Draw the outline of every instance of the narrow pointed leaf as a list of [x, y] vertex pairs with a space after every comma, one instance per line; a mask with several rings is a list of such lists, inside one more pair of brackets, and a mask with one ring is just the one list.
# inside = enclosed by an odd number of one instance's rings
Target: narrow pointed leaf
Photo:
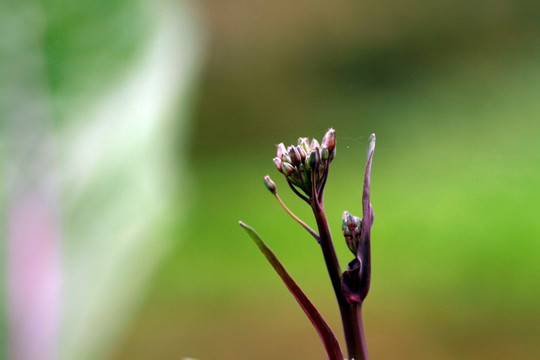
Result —
[[367, 225], [363, 227], [362, 235], [364, 236], [365, 233], [369, 235], [371, 227], [373, 220], [372, 215], [372, 211], [370, 211], [370, 181], [372, 160], [375, 147], [375, 134], [372, 134], [368, 140], [367, 153], [364, 181], [363, 188], [362, 204], [363, 210], [363, 223]]
[[[363, 217], [363, 224], [360, 239], [360, 245], [366, 247], [363, 254], [369, 256], [369, 253], [371, 230], [374, 218], [373, 210], [370, 201], [370, 181], [372, 160], [375, 147], [375, 134], [372, 134], [368, 140], [367, 153], [362, 199]], [[363, 262], [365, 266], [370, 267], [370, 259], [358, 259]], [[359, 250], [358, 254], [360, 254]]]
[[374, 219], [374, 215], [370, 200], [370, 186], [371, 168], [376, 139], [373, 133], [368, 140], [367, 153], [363, 190], [362, 202], [363, 212], [363, 224], [360, 237], [360, 241], [357, 253], [357, 258], [362, 265], [362, 269], [360, 281], [358, 289], [360, 299], [363, 301], [369, 292], [371, 276], [371, 231]]
[[289, 290], [293, 295], [306, 314], [322, 340], [324, 346], [329, 360], [344, 360], [338, 341], [332, 331], [319, 312], [292, 278], [287, 272], [276, 256], [266, 245], [257, 233], [250, 227], [242, 222], [238, 222], [246, 231], [280, 277]]

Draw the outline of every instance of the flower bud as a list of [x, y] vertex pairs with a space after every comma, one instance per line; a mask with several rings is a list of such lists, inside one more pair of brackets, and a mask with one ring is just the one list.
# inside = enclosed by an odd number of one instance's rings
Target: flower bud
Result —
[[277, 191], [275, 183], [274, 183], [268, 175], [267, 174], [264, 178], [264, 181], [265, 185], [267, 188], [272, 194], [276, 194]]
[[356, 217], [355, 218], [355, 228], [351, 230], [353, 230], [353, 236], [357, 237], [358, 238], [360, 237], [362, 228], [362, 218]]
[[322, 140], [322, 144], [327, 146], [326, 147], [328, 148], [329, 152], [333, 152], [336, 146], [336, 134], [335, 130], [331, 128], [327, 132], [324, 136]]
[[294, 171], [294, 166], [287, 162], [282, 162], [282, 170], [285, 175], [288, 176], [292, 175]]
[[303, 184], [304, 184], [309, 188], [310, 186], [306, 184], [310, 184], [311, 173], [309, 169], [305, 168], [307, 167], [303, 163], [298, 166], [299, 172], [299, 176], [300, 174], [302, 181], [303, 179]]
[[309, 163], [309, 154], [304, 160], [303, 164], [304, 162], [304, 169], [307, 171], [311, 171], [312, 168], [311, 167]]
[[345, 230], [347, 230], [350, 228], [347, 225], [347, 218], [349, 217], [349, 213], [348, 211], [344, 211], [343, 214], [343, 216], [341, 216], [341, 229], [343, 232], [343, 234], [345, 234]]
[[281, 143], [277, 145], [277, 157], [281, 159], [283, 154], [287, 154], [285, 153], [287, 152], [284, 144], [282, 143]]
[[289, 165], [292, 161], [290, 157], [289, 157], [287, 153], [283, 153], [285, 154], [282, 154], [281, 159], [282, 163], [289, 163]]
[[346, 219], [347, 225], [347, 226], [351, 231], [351, 232], [357, 227], [356, 220], [357, 218], [354, 216], [350, 214], [348, 214]]
[[319, 163], [319, 156], [318, 149], [316, 148], [310, 152], [308, 159], [309, 167], [312, 169], [316, 169]]
[[276, 157], [273, 160], [278, 170], [278, 171], [282, 172], [282, 162], [280, 158]]
[[314, 150], [316, 148], [320, 148], [320, 145], [316, 139], [314, 137], [314, 140], [313, 138], [310, 146], [311, 150]]
[[345, 236], [346, 243], [349, 249], [352, 253], [356, 255], [358, 247], [358, 238], [353, 236]]
[[335, 157], [336, 153], [336, 149], [334, 147], [334, 150], [330, 152], [329, 161], [331, 162]]
[[359, 241], [359, 232], [357, 232], [357, 225], [360, 219], [356, 217], [345, 211], [342, 216], [342, 229], [344, 237], [348, 247], [352, 253], [356, 255], [357, 250]]
[[307, 138], [299, 138], [298, 141], [298, 145], [302, 147], [306, 152], [307, 154], [310, 150], [309, 143], [309, 139]]
[[302, 146], [298, 145], [300, 146], [297, 146], [297, 150], [300, 155], [302, 162], [307, 157], [307, 153]]
[[296, 166], [300, 164], [302, 159], [300, 155], [296, 148], [296, 147], [291, 145], [287, 150], [289, 156], [291, 160], [291, 163]]
[[344, 211], [342, 217], [342, 228], [344, 231], [347, 227], [348, 229], [347, 222], [348, 216], [351, 215], [347, 212], [349, 211]]
[[323, 144], [320, 151], [321, 151], [321, 157], [322, 161], [326, 161], [329, 158], [330, 154], [329, 150], [327, 146]]

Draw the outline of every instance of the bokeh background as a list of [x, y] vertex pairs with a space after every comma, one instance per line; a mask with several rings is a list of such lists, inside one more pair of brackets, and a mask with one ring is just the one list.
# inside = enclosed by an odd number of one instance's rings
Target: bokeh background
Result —
[[[373, 279], [364, 310], [368, 348], [373, 359], [537, 359], [540, 352], [540, 57], [540, 4], [534, 1], [380, 1], [376, 2], [268, 1], [129, 2], [120, 0], [93, 4], [57, 0], [57, 7], [46, 7], [42, 20], [56, 25], [46, 39], [47, 91], [53, 96], [53, 114], [72, 114], [109, 94], [104, 90], [144, 54], [153, 36], [171, 13], [176, 36], [165, 38], [161, 57], [171, 59], [165, 50], [176, 47], [177, 58], [150, 66], [166, 74], [153, 80], [154, 90], [141, 98], [151, 103], [167, 97], [166, 112], [150, 109], [149, 124], [162, 124], [146, 141], [134, 140], [139, 152], [118, 152], [117, 162], [134, 166], [102, 170], [112, 187], [88, 186], [81, 205], [87, 212], [70, 219], [68, 206], [63, 221], [71, 235], [70, 224], [94, 223], [110, 203], [120, 204], [106, 218], [148, 225], [136, 231], [141, 242], [125, 241], [111, 253], [109, 246], [90, 240], [95, 234], [90, 227], [75, 245], [61, 248], [64, 260], [64, 275], [79, 263], [86, 264], [85, 281], [92, 283], [92, 269], [102, 269], [101, 257], [112, 257], [105, 276], [117, 281], [101, 289], [86, 317], [76, 315], [86, 296], [67, 296], [70, 312], [64, 312], [64, 327], [75, 316], [80, 338], [61, 337], [60, 354], [63, 347], [87, 349], [75, 358], [134, 359], [324, 359], [323, 349], [307, 318], [237, 223], [240, 219], [256, 228], [339, 335], [339, 315], [319, 249], [311, 237], [285, 214], [263, 185], [262, 177], [270, 173], [287, 205], [309, 224], [314, 224], [304, 203], [292, 195], [272, 163], [276, 143], [292, 144], [301, 136], [321, 138], [329, 126], [337, 129], [338, 145], [326, 191], [326, 208], [342, 267], [351, 258], [339, 231], [342, 211], [361, 215], [361, 187], [366, 143], [371, 132], [377, 135], [372, 177], [372, 202], [376, 216], [372, 237]], [[115, 202], [115, 190], [140, 181], [141, 177], [168, 182], [168, 187], [155, 186], [158, 203], [138, 198], [137, 186], [125, 197], [139, 200]], [[50, 131], [63, 144], [85, 130], [62, 131], [72, 123], [94, 124], [92, 116], [61, 121], [52, 116]], [[119, 139], [131, 130], [146, 131], [140, 122], [127, 120]], [[99, 142], [73, 144], [84, 153], [103, 145]], [[59, 193], [75, 194], [68, 181], [59, 183]], [[120, 304], [96, 318], [92, 315], [111, 303]], [[140, 102], [124, 101], [119, 109], [139, 108]], [[114, 325], [107, 342], [95, 337]], [[121, 230], [112, 228], [109, 234], [114, 245]], [[4, 115], [4, 134], [10, 135], [9, 118]], [[5, 146], [1, 161], [9, 163], [9, 146]], [[92, 251], [92, 258], [72, 255], [84, 250]], [[182, 85], [161, 86], [171, 78]], [[119, 113], [111, 112], [104, 118], [113, 121]], [[59, 145], [58, 158], [69, 148]], [[162, 149], [165, 134], [169, 145]]]

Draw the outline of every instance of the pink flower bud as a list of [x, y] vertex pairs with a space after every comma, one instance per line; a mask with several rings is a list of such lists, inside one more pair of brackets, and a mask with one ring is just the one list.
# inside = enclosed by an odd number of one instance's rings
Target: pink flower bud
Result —
[[302, 160], [300, 155], [296, 147], [291, 145], [287, 150], [288, 152], [288, 154], [291, 159], [291, 163], [296, 166], [300, 164]]
[[329, 152], [333, 152], [336, 146], [336, 134], [335, 130], [331, 128], [327, 132], [324, 136], [322, 140], [322, 144], [327, 146], [326, 147], [328, 148]]
[[287, 151], [285, 145], [282, 143], [281, 143], [277, 145], [277, 157], [281, 159], [283, 154], [286, 154]]
[[264, 181], [265, 185], [270, 192], [274, 194], [276, 194], [277, 191], [275, 183], [274, 183], [268, 175], [267, 174], [264, 178]]
[[297, 149], [301, 157], [302, 161], [306, 159], [307, 155], [307, 153], [302, 146], [299, 145], [298, 147], [297, 145]]
[[357, 226], [355, 219], [356, 220], [354, 216], [350, 214], [348, 214], [346, 220], [348, 229], [349, 228], [352, 232]]
[[282, 172], [282, 162], [280, 158], [276, 157], [273, 160], [278, 170], [278, 171]]

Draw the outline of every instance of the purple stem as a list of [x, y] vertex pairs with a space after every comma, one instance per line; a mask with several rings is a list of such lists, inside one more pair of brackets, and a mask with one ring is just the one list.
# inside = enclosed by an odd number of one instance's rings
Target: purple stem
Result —
[[339, 305], [349, 359], [362, 360], [368, 360], [368, 356], [363, 327], [361, 311], [361, 304], [349, 304], [346, 300], [341, 289], [341, 270], [334, 247], [326, 215], [323, 206], [317, 201], [313, 201], [312, 207], [318, 227], [321, 247], [332, 285]]

